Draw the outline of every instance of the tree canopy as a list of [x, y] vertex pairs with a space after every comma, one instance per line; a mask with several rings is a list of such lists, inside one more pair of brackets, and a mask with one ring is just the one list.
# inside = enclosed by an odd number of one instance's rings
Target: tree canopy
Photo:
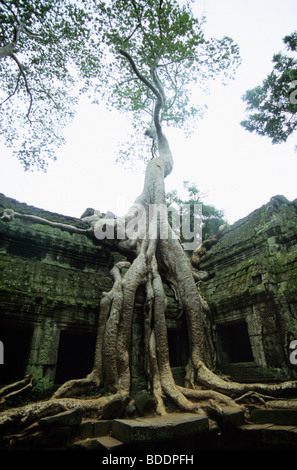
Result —
[[[13, 149], [13, 152], [23, 164], [25, 169], [34, 168], [45, 169], [49, 158], [54, 158], [57, 147], [64, 143], [63, 128], [72, 119], [79, 92], [84, 86], [78, 81], [91, 71], [90, 63], [92, 59], [92, 44], [91, 31], [92, 17], [89, 3], [57, 0], [22, 0], [0, 0], [0, 70], [1, 78], [0, 101], [0, 126], [2, 142]], [[84, 64], [88, 60], [88, 67]]]
[[255, 132], [259, 135], [266, 136], [271, 139], [273, 144], [286, 142], [288, 138], [297, 128], [297, 63], [296, 55], [297, 47], [297, 31], [283, 38], [283, 41], [287, 47], [288, 54], [280, 52], [273, 56], [273, 70], [264, 80], [262, 84], [250, 90], [243, 96], [243, 100], [247, 105], [248, 118], [241, 123], [244, 128], [251, 132]]
[[[104, 67], [106, 88], [105, 92], [110, 107], [118, 109], [131, 119], [133, 126], [133, 134], [138, 137], [142, 156], [147, 159], [156, 151], [154, 139], [152, 149], [145, 143], [144, 130], [146, 136], [153, 137], [153, 118], [156, 101], [154, 87], [162, 96], [162, 108], [159, 121], [164, 125], [182, 128], [188, 135], [204, 112], [202, 92], [206, 92], [209, 80], [220, 77], [225, 81], [231, 79], [240, 61], [238, 47], [231, 38], [225, 37], [219, 40], [213, 38], [206, 40], [203, 29], [205, 18], [195, 19], [191, 9], [191, 1], [179, 1], [140, 0], [131, 2], [117, 1], [101, 5], [101, 19], [105, 22], [102, 26], [103, 34], [103, 42], [113, 54], [104, 56], [109, 59]], [[130, 158], [135, 152], [135, 139], [129, 141], [129, 146], [122, 151], [122, 158]], [[98, 85], [102, 91], [102, 80]], [[126, 67], [128, 60], [130, 67]]]
[[[154, 399], [155, 413], [166, 415], [165, 397], [183, 411], [198, 413], [203, 409], [212, 416], [222, 417], [220, 405], [229, 405], [242, 409], [233, 398], [246, 396], [250, 391], [271, 395], [296, 390], [296, 382], [272, 384], [247, 384], [228, 381], [215, 372], [216, 360], [210, 308], [200, 292], [199, 285], [209, 274], [200, 271], [200, 259], [222, 234], [223, 226], [215, 237], [202, 243], [193, 253], [190, 261], [179, 239], [169, 225], [166, 214], [150, 213], [151, 208], [165, 207], [166, 197], [164, 180], [173, 169], [173, 159], [168, 141], [163, 130], [166, 124], [190, 129], [200, 112], [199, 96], [195, 96], [196, 88], [205, 87], [207, 79], [221, 75], [225, 78], [232, 75], [239, 61], [238, 48], [230, 38], [206, 40], [203, 33], [203, 22], [194, 18], [188, 1], [166, 0], [111, 0], [107, 2], [79, 0], [80, 2], [54, 3], [54, 9], [44, 10], [48, 19], [55, 14], [56, 26], [51, 30], [53, 41], [46, 44], [63, 63], [61, 75], [59, 67], [45, 60], [40, 62], [40, 75], [45, 66], [53, 67], [45, 74], [59, 90], [58, 82], [73, 85], [72, 74], [82, 75], [84, 87], [96, 92], [114, 109], [123, 112], [133, 122], [135, 134], [152, 140], [146, 169], [143, 190], [124, 218], [111, 218], [112, 227], [116, 224], [122, 235], [112, 238], [113, 249], [125, 255], [125, 259], [117, 259], [110, 273], [114, 282], [109, 292], [102, 292], [99, 311], [93, 369], [86, 377], [69, 381], [61, 385], [49, 400], [42, 402], [34, 409], [29, 405], [1, 416], [2, 426], [21, 425], [30, 415], [30, 424], [47, 413], [79, 406], [88, 414], [90, 410], [101, 411], [114, 400], [123, 400], [126, 407], [131, 400], [133, 381], [131, 354], [134, 347], [132, 331], [138, 288], [143, 286], [141, 337], [143, 356], [142, 366], [147, 389]], [[35, 74], [34, 60], [33, 34], [42, 37], [44, 24], [53, 25], [34, 16], [35, 30], [30, 22], [30, 10], [26, 22], [21, 21], [22, 16], [17, 7], [19, 2], [0, 1], [1, 5], [9, 11], [12, 28], [16, 31], [17, 43], [9, 42], [2, 28], [4, 66], [17, 65], [13, 82], [7, 69], [6, 80], [10, 85], [7, 103], [22, 90], [27, 100], [26, 120], [33, 124], [33, 102], [31, 98]], [[173, 291], [177, 313], [176, 319], [184, 321], [189, 349], [183, 387], [176, 384], [171, 367], [166, 316], [167, 300], [165, 285]], [[6, 209], [1, 220], [13, 223], [14, 218], [23, 218], [29, 223], [42, 223], [67, 231], [101, 239], [97, 233], [110, 222], [98, 214], [81, 218], [87, 228], [81, 228]], [[17, 52], [18, 36], [28, 45], [32, 79], [29, 86], [29, 76], [23, 65], [27, 56]], [[142, 230], [137, 234], [127, 229], [140, 205], [144, 218], [136, 219]], [[199, 192], [195, 185], [187, 185], [190, 200], [199, 201]], [[68, 400], [67, 398], [96, 391], [95, 399]], [[37, 39], [36, 46], [42, 60], [42, 39]], [[60, 55], [59, 48], [63, 48], [69, 55]], [[40, 81], [37, 96], [43, 96]], [[34, 2], [25, 2], [21, 5], [37, 6]], [[58, 36], [61, 29], [65, 36]]]
[[[238, 47], [231, 38], [206, 39], [203, 32], [204, 18], [199, 20], [193, 17], [190, 1], [133, 0], [129, 1], [115, 0], [106, 2], [93, 0], [74, 1], [0, 0], [0, 66], [2, 81], [0, 100], [1, 134], [5, 144], [10, 146], [27, 169], [31, 167], [45, 168], [48, 158], [55, 158], [56, 147], [63, 143], [63, 128], [72, 119], [80, 92], [88, 90], [94, 101], [104, 101], [109, 108], [121, 111], [133, 122], [135, 136], [143, 146], [144, 129], [148, 129], [146, 135], [153, 136], [151, 127], [156, 100], [155, 88], [162, 96], [162, 109], [160, 120], [168, 125], [180, 126], [189, 133], [203, 111], [200, 91], [206, 91], [209, 79], [220, 76], [224, 79], [230, 79], [239, 63]], [[141, 147], [141, 155], [146, 158], [156, 151], [156, 140], [146, 144], [147, 152]], [[121, 152], [124, 157], [135, 155], [135, 138], [132, 145]], [[140, 75], [135, 74], [136, 69]]]
[[[184, 181], [184, 187], [187, 191], [188, 195], [187, 199], [183, 199], [178, 195], [177, 190], [172, 190], [166, 194], [167, 204], [171, 206], [177, 206], [179, 209], [186, 206], [190, 208], [197, 204], [201, 204], [202, 239], [205, 240], [215, 235], [218, 231], [220, 226], [228, 223], [224, 218], [224, 211], [217, 209], [214, 205], [204, 203], [203, 199], [205, 195], [198, 189], [196, 183], [192, 183], [188, 181]], [[193, 232], [194, 223], [193, 219], [194, 215], [193, 210], [190, 216], [190, 227]], [[169, 218], [171, 214], [169, 211]]]

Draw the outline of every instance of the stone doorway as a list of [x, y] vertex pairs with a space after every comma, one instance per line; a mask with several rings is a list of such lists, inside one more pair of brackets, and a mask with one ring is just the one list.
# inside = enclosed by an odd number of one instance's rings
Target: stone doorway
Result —
[[189, 351], [187, 331], [181, 327], [180, 329], [174, 328], [167, 328], [168, 341], [169, 353], [170, 365], [172, 368], [186, 365], [188, 361], [189, 357]]
[[0, 384], [4, 385], [23, 379], [25, 375], [25, 370], [27, 365], [31, 347], [33, 328], [31, 327], [14, 326], [0, 323], [0, 337], [3, 347], [3, 364], [0, 365]]
[[57, 364], [56, 368], [55, 383], [59, 385], [69, 380], [73, 379], [84, 378], [89, 373], [90, 373], [93, 367], [94, 355], [96, 339], [96, 334], [76, 332], [66, 330], [62, 330], [60, 336]]
[[238, 321], [233, 323], [219, 324], [217, 326], [217, 336], [218, 352], [217, 350], [219, 364], [233, 363], [252, 362], [254, 361], [251, 345], [246, 322], [244, 321]]

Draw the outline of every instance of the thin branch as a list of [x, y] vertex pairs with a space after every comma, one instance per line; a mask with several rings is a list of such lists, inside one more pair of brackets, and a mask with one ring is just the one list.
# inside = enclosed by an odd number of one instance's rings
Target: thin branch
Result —
[[49, 99], [51, 101], [52, 101], [56, 109], [59, 109], [59, 105], [58, 104], [49, 92], [49, 91], [42, 89], [33, 89], [31, 90], [38, 94], [42, 94], [46, 95]]
[[118, 85], [121, 86], [127, 83], [129, 83], [133, 81], [137, 81], [139, 79], [136, 77], [132, 77], [126, 80], [124, 80], [121, 82], [115, 77], [111, 76], [113, 75], [107, 74], [107, 78], [108, 77], [117, 82]]
[[137, 30], [137, 29], [141, 27], [141, 25], [139, 22], [137, 25], [129, 36], [125, 39], [124, 38], [124, 43], [129, 41], [133, 36]]
[[127, 58], [132, 68], [132, 69], [136, 75], [153, 93], [156, 97], [157, 99], [162, 101], [162, 96], [157, 88], [148, 80], [140, 73], [132, 57], [125, 50], [121, 49], [119, 52], [121, 55]]
[[16, 22], [19, 22], [17, 17], [13, 10], [9, 7], [11, 6], [8, 6], [4, 0], [0, 0], [0, 4], [2, 4], [13, 16]]
[[12, 54], [11, 52], [10, 56], [16, 63], [17, 64], [20, 71], [20, 73], [23, 77], [25, 84], [26, 90], [30, 98], [30, 101], [28, 111], [26, 116], [29, 121], [30, 122], [31, 122], [29, 116], [31, 111], [33, 100], [32, 94], [28, 84], [26, 76], [24, 72], [22, 64], [21, 64], [13, 52]]
[[158, 83], [157, 77], [154, 77], [154, 71], [151, 71], [152, 77], [153, 75], [154, 84], [152, 83], [145, 77], [140, 73], [132, 57], [124, 50], [122, 49], [118, 52], [126, 58], [127, 58], [132, 68], [137, 77], [144, 83], [147, 88], [151, 90], [156, 97], [156, 101], [154, 111], [154, 121], [155, 127], [157, 134], [159, 140], [162, 139], [164, 140], [164, 136], [162, 130], [160, 120], [160, 113], [163, 106], [163, 98], [164, 94], [163, 89], [160, 83]]
[[136, 2], [133, 0], [131, 0], [131, 2], [133, 6], [136, 13], [139, 24], [139, 28], [140, 26], [144, 39], [145, 37], [147, 41], [151, 48], [153, 49], [153, 45], [148, 37], [144, 27], [143, 27], [142, 23], [142, 19], [143, 7], [141, 13], [139, 13]]
[[[160, 17], [158, 14], [158, 26], [159, 30], [160, 38], [163, 39], [163, 35], [160, 21]], [[160, 0], [159, 7], [159, 12], [161, 15], [162, 3], [163, 5], [163, 0]]]
[[15, 93], [16, 93], [19, 86], [20, 76], [21, 78], [21, 71], [18, 76], [17, 83], [15, 88], [13, 92], [13, 93], [10, 94], [5, 100], [0, 103], [0, 107], [1, 106], [15, 95]]
[[15, 218], [18, 218], [30, 221], [33, 223], [47, 225], [54, 228], [59, 228], [63, 230], [67, 231], [71, 233], [76, 233], [86, 235], [92, 235], [94, 231], [92, 227], [85, 229], [80, 228], [71, 225], [58, 222], [54, 222], [44, 218], [30, 214], [24, 214], [16, 212], [10, 209], [4, 209], [2, 217], [0, 217], [3, 221], [9, 222]]
[[151, 71], [151, 76], [152, 74], [153, 81], [160, 94], [162, 98], [163, 102], [164, 103], [166, 99], [164, 90], [162, 86], [156, 71], [157, 70], [153, 69]]
[[[23, 33], [32, 38], [42, 40], [42, 37], [32, 32], [17, 16], [12, 9], [8, 6], [4, 0], [0, 0], [0, 4], [1, 4], [13, 15], [14, 19], [18, 26], [13, 26], [13, 37], [12, 41], [8, 44], [0, 48], [0, 58], [4, 58], [11, 55], [17, 44], [19, 40], [20, 34]], [[6, 36], [3, 34], [3, 39]], [[5, 32], [2, 27], [3, 32]]]

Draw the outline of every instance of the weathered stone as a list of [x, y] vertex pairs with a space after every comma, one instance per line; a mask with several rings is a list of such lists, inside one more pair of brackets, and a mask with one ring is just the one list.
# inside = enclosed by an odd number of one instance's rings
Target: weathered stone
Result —
[[273, 423], [276, 425], [289, 425], [297, 428], [297, 409], [250, 409], [250, 416], [253, 423], [261, 424], [266, 423]]
[[243, 409], [239, 409], [232, 406], [226, 406], [222, 408], [222, 412], [221, 419], [219, 423], [222, 427], [223, 428], [231, 428], [237, 427], [243, 424], [244, 424], [245, 420], [244, 415], [244, 411]]
[[123, 442], [120, 441], [110, 436], [101, 436], [103, 437], [92, 438], [76, 441], [69, 446], [70, 449], [75, 450], [110, 450], [114, 451], [123, 447]]
[[101, 414], [101, 418], [104, 420], [123, 417], [126, 413], [126, 409], [131, 400], [131, 397], [127, 396], [128, 397], [120, 398], [115, 398], [106, 404], [102, 410]]
[[241, 449], [264, 450], [292, 450], [296, 449], [297, 427], [273, 425], [271, 422], [266, 424], [250, 424], [244, 425], [237, 429], [234, 439], [241, 447]]
[[85, 418], [87, 419], [83, 419], [80, 425], [75, 427], [74, 434], [77, 438], [78, 437], [82, 439], [85, 438], [89, 438], [107, 435], [111, 432], [111, 425], [112, 421], [108, 420], [96, 419], [89, 419]]
[[99, 444], [96, 438], [88, 438], [82, 440], [76, 441], [73, 443], [69, 445], [70, 450], [98, 450], [99, 448]]
[[156, 406], [156, 400], [149, 393], [145, 391], [141, 391], [135, 395], [134, 400], [137, 411], [142, 415], [149, 414], [153, 412]]
[[[281, 196], [277, 196], [251, 214], [232, 225], [214, 247], [202, 258], [201, 269], [209, 274], [209, 278], [201, 283], [200, 290], [210, 306], [216, 346], [217, 366], [224, 373], [239, 381], [271, 381], [297, 378], [297, 366], [290, 363], [290, 341], [297, 338], [297, 201], [290, 202]], [[18, 362], [18, 370], [7, 363], [1, 366], [1, 380], [6, 383], [5, 372], [7, 368], [7, 381], [19, 380], [29, 371], [34, 372], [34, 390], [42, 391], [71, 378], [84, 377], [90, 370], [78, 372], [77, 376], [66, 377], [58, 375], [59, 367], [64, 361], [61, 350], [65, 333], [74, 334], [80, 340], [83, 334], [91, 335], [95, 342], [100, 301], [103, 291], [108, 291], [112, 284], [108, 271], [119, 256], [114, 253], [100, 241], [81, 234], [72, 234], [60, 229], [15, 218], [9, 222], [0, 219], [0, 328], [3, 336], [18, 328], [18, 337], [23, 339], [24, 347]], [[144, 292], [141, 287], [137, 293], [137, 302], [132, 322], [131, 361], [131, 394], [146, 387], [143, 344]], [[168, 286], [164, 286], [168, 301], [167, 316], [166, 320], [168, 331], [178, 332], [182, 353], [173, 354], [174, 366], [183, 367], [187, 362], [187, 327], [178, 316], [180, 312], [173, 292]], [[0, 195], [0, 214], [7, 208], [25, 214], [33, 214], [53, 221], [71, 224], [84, 229], [88, 226], [83, 220], [47, 212]], [[67, 343], [67, 354], [73, 354], [77, 349], [80, 356], [86, 354], [85, 350], [79, 351], [79, 340], [77, 345]], [[1, 337], [7, 358], [11, 357], [4, 337]], [[174, 336], [169, 348], [171, 353], [178, 346]], [[245, 328], [245, 339], [238, 334], [238, 326]], [[88, 357], [84, 357], [84, 361], [93, 364], [93, 353]], [[183, 384], [183, 374], [180, 368], [178, 383]], [[249, 347], [249, 354], [237, 355], [245, 349]], [[10, 370], [15, 370], [16, 378], [9, 375]]]
[[46, 429], [59, 427], [72, 426], [79, 425], [82, 420], [82, 412], [80, 408], [75, 408], [75, 409], [68, 411], [63, 412], [53, 416], [50, 416], [40, 419], [39, 424], [41, 429]]
[[107, 435], [110, 433], [112, 424], [112, 421], [108, 420], [102, 420], [102, 419], [93, 422], [93, 429], [94, 435], [95, 437]]
[[[99, 307], [102, 291], [109, 290], [112, 285], [109, 275], [109, 270], [113, 262], [110, 250], [85, 235], [71, 234], [60, 229], [15, 218], [9, 222], [0, 221], [0, 319], [1, 339], [6, 347], [6, 364], [2, 368], [1, 383], [11, 382], [22, 378], [29, 371], [34, 372], [34, 390], [41, 391], [54, 386], [61, 331], [71, 331], [75, 334], [96, 334]], [[0, 215], [6, 207], [23, 214], [32, 214], [55, 222], [66, 223], [82, 228], [88, 227], [80, 220], [42, 210], [0, 195]], [[9, 363], [10, 353], [8, 349], [11, 342], [11, 330], [16, 330], [19, 338], [27, 336], [26, 350], [21, 349], [22, 342], [18, 341], [20, 356], [17, 368]], [[10, 335], [5, 344], [6, 334]], [[22, 365], [26, 357], [28, 361]]]
[[123, 447], [123, 442], [111, 436], [104, 436], [96, 438], [99, 445], [99, 448], [102, 448], [108, 450], [116, 450]]
[[280, 195], [271, 199], [269, 203], [256, 210], [251, 214], [232, 225], [224, 234], [220, 240], [202, 259], [200, 268], [209, 273], [209, 278], [201, 284], [201, 292], [207, 300], [211, 310], [217, 348], [217, 368], [235, 380], [249, 382], [262, 381], [288, 380], [297, 377], [297, 367], [289, 362], [290, 341], [297, 338], [297, 324], [295, 315], [297, 300], [297, 220], [296, 201], [290, 202]]
[[186, 413], [170, 414], [164, 417], [140, 418], [132, 419], [134, 420], [124, 419], [114, 420], [112, 424], [112, 436], [122, 441], [126, 444], [160, 441], [174, 439], [183, 436], [193, 436], [204, 431], [208, 431], [208, 419], [206, 415], [198, 415]]

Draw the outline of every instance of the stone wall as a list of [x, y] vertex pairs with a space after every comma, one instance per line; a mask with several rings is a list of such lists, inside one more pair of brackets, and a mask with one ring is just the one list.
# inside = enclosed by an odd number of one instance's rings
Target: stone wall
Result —
[[[92, 369], [100, 301], [103, 291], [108, 291], [112, 285], [109, 271], [119, 256], [107, 245], [86, 236], [16, 218], [10, 222], [0, 221], [0, 339], [4, 347], [4, 365], [0, 364], [0, 384], [19, 379], [32, 370], [35, 377], [35, 389], [43, 390], [73, 378], [83, 377]], [[287, 379], [296, 378], [296, 366], [289, 361], [291, 340], [297, 339], [297, 201], [290, 202], [279, 196], [229, 228], [218, 243], [202, 259], [201, 269], [208, 271], [210, 278], [199, 287], [210, 305], [216, 346], [217, 368], [237, 380], [251, 381]], [[165, 285], [168, 302], [167, 318], [170, 358], [174, 374], [178, 382], [182, 383], [183, 368], [187, 360], [188, 347], [186, 325], [179, 313], [173, 292]], [[145, 386], [143, 351], [143, 322], [144, 294], [141, 287], [137, 293], [132, 328], [132, 346], [131, 357], [132, 385], [135, 389]], [[81, 220], [41, 210], [0, 195], [0, 216], [6, 207], [21, 213], [37, 215], [50, 220], [86, 228]]]
[[[34, 390], [48, 389], [70, 379], [84, 377], [92, 369], [100, 303], [103, 291], [109, 291], [112, 286], [110, 271], [115, 262], [124, 257], [111, 250], [112, 246], [81, 234], [71, 234], [67, 231], [23, 219], [16, 218], [8, 223], [0, 219], [0, 340], [4, 344], [5, 354], [4, 365], [0, 365], [0, 384], [23, 378], [24, 374], [32, 371], [34, 375]], [[187, 342], [185, 338], [186, 332], [184, 322], [177, 318], [179, 312], [173, 291], [165, 285], [168, 302], [167, 316], [169, 340], [173, 371], [179, 381], [182, 380], [183, 367], [186, 363]], [[143, 329], [144, 294], [141, 287], [137, 293], [132, 326], [132, 345], [131, 356], [132, 388], [139, 389], [146, 385], [144, 372]], [[4, 209], [11, 209], [22, 214], [28, 214], [44, 218], [51, 221], [87, 228], [81, 220], [42, 210], [0, 195], [0, 216]]]
[[[72, 371], [80, 375], [91, 371], [99, 308], [102, 291], [111, 289], [112, 283], [109, 272], [114, 257], [108, 248], [94, 242], [84, 235], [69, 233], [60, 229], [25, 221], [17, 218], [10, 222], [0, 221], [0, 338], [4, 345], [5, 360], [0, 370], [0, 383], [21, 378], [25, 367], [26, 372], [33, 371], [39, 388], [46, 388], [52, 385], [58, 372], [61, 380], [71, 377]], [[74, 225], [85, 228], [80, 220], [55, 214], [31, 207], [0, 195], [0, 214], [5, 207], [24, 214], [31, 214], [51, 220]], [[57, 363], [59, 346], [64, 365], [57, 372]]]
[[297, 338], [297, 200], [290, 202], [281, 196], [275, 196], [270, 202], [234, 224], [228, 229], [217, 245], [210, 250], [202, 260], [201, 269], [208, 271], [209, 279], [200, 288], [207, 299], [212, 313], [216, 342], [218, 368], [237, 379], [246, 381], [283, 379], [296, 377], [296, 367], [290, 361], [290, 342]]

